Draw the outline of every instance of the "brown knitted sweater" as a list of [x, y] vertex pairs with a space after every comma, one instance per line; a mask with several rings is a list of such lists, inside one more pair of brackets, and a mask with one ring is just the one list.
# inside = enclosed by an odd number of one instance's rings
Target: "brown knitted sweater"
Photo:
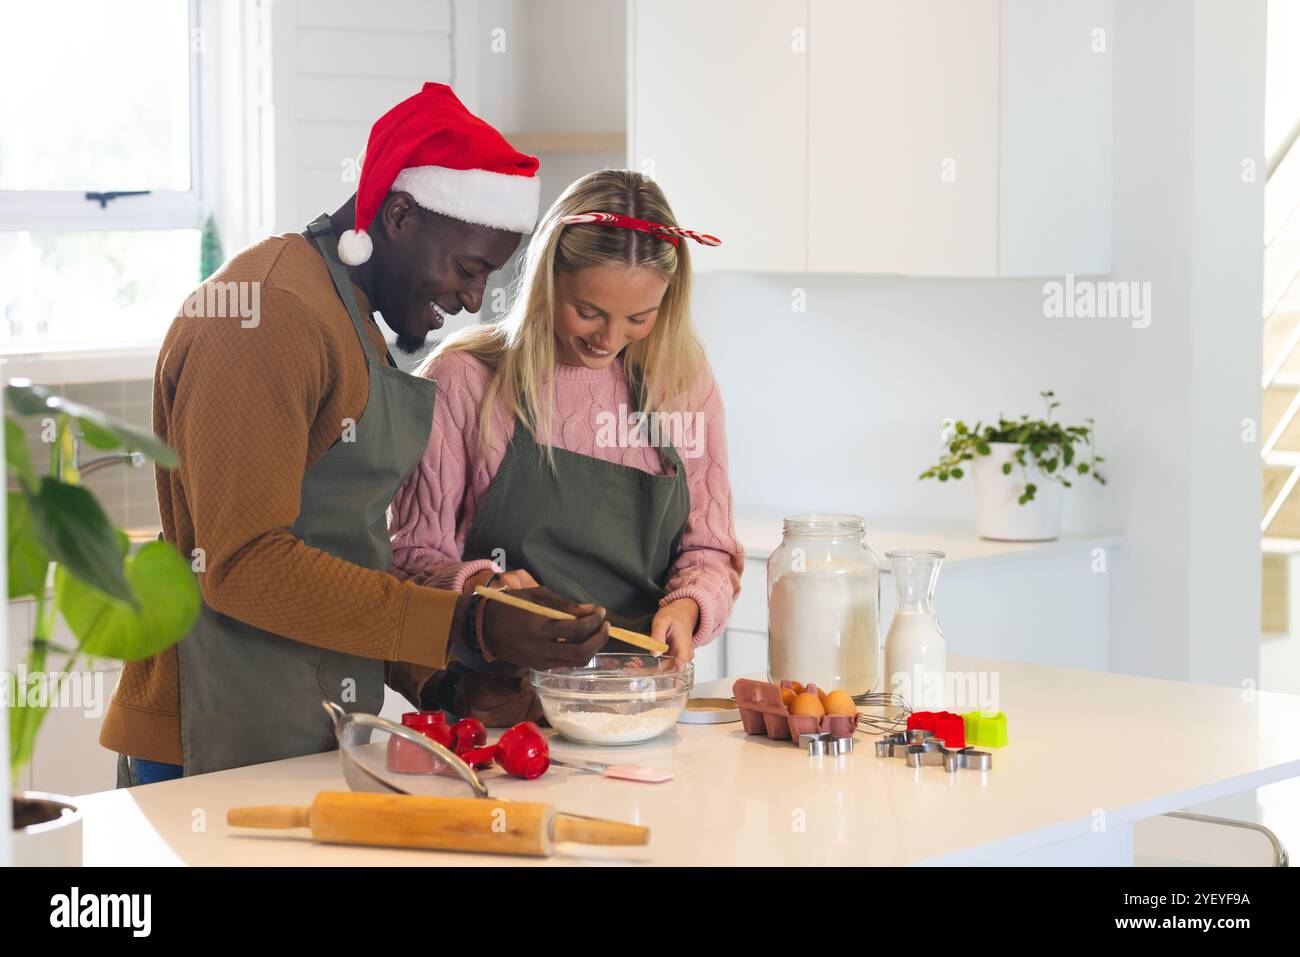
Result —
[[[303, 474], [340, 438], [343, 419], [360, 419], [368, 394], [368, 376], [363, 350], [322, 258], [304, 235], [290, 234], [268, 238], [233, 257], [208, 282], [260, 282], [260, 321], [246, 327], [239, 318], [189, 318], [178, 314], [162, 345], [153, 382], [153, 429], [178, 452], [179, 468], [155, 471], [163, 535], [188, 557], [201, 547], [206, 566], [198, 578], [205, 602], [216, 611], [292, 640], [357, 655], [435, 668], [443, 664], [457, 594], [398, 580], [385, 572], [371, 571], [310, 547], [289, 532], [298, 515]], [[149, 760], [182, 764], [177, 651], [174, 647], [150, 658], [126, 664], [99, 737], [103, 747]], [[372, 312], [363, 291], [353, 286], [363, 315]], [[371, 320], [369, 331], [377, 347], [384, 348], [381, 331]]]

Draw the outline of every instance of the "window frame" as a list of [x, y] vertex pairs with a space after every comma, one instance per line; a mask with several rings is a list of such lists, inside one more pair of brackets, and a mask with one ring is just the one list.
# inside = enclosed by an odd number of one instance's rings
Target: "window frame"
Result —
[[100, 230], [201, 228], [207, 213], [215, 204], [217, 163], [214, 126], [217, 119], [214, 30], [216, 21], [214, 0], [188, 0], [190, 31], [190, 189], [186, 191], [157, 191], [145, 196], [124, 197], [109, 202], [105, 207], [85, 197], [86, 190], [0, 190], [0, 231], [95, 231]]
[[[217, 35], [218, 13], [215, 0], [187, 0], [189, 15], [190, 56], [189, 61], [190, 117], [190, 188], [186, 191], [153, 191], [149, 195], [121, 197], [102, 206], [85, 195], [90, 190], [0, 190], [0, 232], [32, 232], [202, 229], [207, 217], [217, 207], [219, 162], [218, 135], [219, 124]], [[0, 357], [14, 359], [48, 353], [120, 353], [124, 350], [156, 349], [163, 339], [161, 331], [155, 340], [107, 339], [89, 344], [52, 339], [47, 342], [0, 343]]]

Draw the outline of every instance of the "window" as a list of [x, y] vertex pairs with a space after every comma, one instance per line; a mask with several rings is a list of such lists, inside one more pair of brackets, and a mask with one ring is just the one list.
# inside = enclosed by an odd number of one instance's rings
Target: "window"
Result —
[[213, 204], [213, 102], [211, 8], [208, 0], [134, 0], [129, 6], [93, 0], [45, 0], [5, 7], [3, 30], [14, 43], [0, 63], [0, 83], [7, 94], [0, 100], [0, 351], [13, 352], [70, 347], [118, 346], [159, 341], [184, 297], [199, 280], [203, 228]]

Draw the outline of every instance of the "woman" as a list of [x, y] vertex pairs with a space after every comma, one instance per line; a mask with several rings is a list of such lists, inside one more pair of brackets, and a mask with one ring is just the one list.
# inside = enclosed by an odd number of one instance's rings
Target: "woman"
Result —
[[607, 609], [610, 622], [650, 634], [669, 645], [669, 654], [686, 659], [722, 631], [738, 591], [743, 555], [734, 535], [721, 397], [688, 316], [690, 277], [689, 240], [715, 245], [718, 240], [679, 229], [660, 187], [634, 171], [604, 169], [573, 183], [545, 215], [529, 246], [511, 310], [500, 323], [469, 328], [446, 339], [420, 372], [439, 383], [431, 439], [422, 461], [397, 495], [390, 512], [395, 574], [466, 591], [481, 583], [519, 588], [536, 584]]

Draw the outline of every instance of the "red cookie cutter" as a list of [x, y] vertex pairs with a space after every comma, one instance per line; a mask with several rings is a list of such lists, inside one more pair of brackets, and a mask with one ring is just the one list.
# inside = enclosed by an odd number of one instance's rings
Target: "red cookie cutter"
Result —
[[945, 711], [935, 712], [921, 711], [912, 713], [908, 718], [906, 726], [908, 731], [918, 729], [931, 732], [935, 738], [941, 739], [946, 747], [953, 750], [960, 750], [966, 747], [965, 736], [965, 721], [960, 715]]

